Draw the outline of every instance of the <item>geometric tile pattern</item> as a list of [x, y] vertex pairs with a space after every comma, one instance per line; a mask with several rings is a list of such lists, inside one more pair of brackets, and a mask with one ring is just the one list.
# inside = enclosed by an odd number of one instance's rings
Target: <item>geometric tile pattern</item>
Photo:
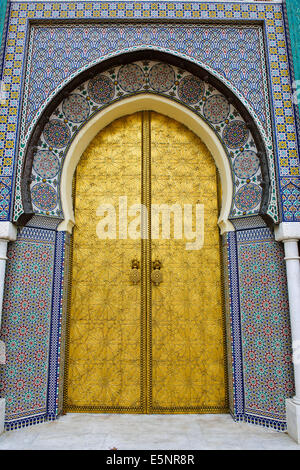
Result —
[[101, 25], [93, 25], [89, 24], [84, 27], [80, 25], [64, 26], [33, 26], [31, 30], [31, 40], [32, 46], [29, 53], [30, 60], [27, 65], [28, 89], [26, 93], [29, 99], [24, 104], [25, 123], [26, 129], [36, 113], [49, 94], [66, 78], [105, 54], [141, 45], [160, 46], [165, 42], [165, 47], [178, 53], [191, 55], [196, 59], [205, 63], [225, 78], [230, 81], [232, 85], [239, 89], [245, 98], [252, 106], [263, 125], [267, 126], [268, 97], [263, 78], [265, 71], [264, 51], [262, 45], [262, 28], [255, 26], [220, 26], [190, 25], [184, 33], [181, 25], [136, 25], [127, 27], [107, 24]]
[[[228, 341], [227, 345], [230, 409], [234, 418], [282, 430], [286, 428], [284, 399], [293, 395], [293, 369], [291, 359], [290, 332], [286, 278], [282, 249], [268, 228], [258, 228], [228, 233], [223, 238], [224, 282]], [[65, 324], [68, 290], [70, 243], [69, 236], [51, 229], [24, 227], [20, 232], [16, 242], [9, 244], [7, 271], [4, 299], [2, 338], [6, 344], [7, 357], [6, 366], [1, 366], [0, 383], [1, 395], [6, 397], [6, 429], [15, 429], [46, 420], [55, 419], [62, 409], [65, 337]]]
[[214, 87], [178, 67], [164, 63], [144, 60], [112, 68], [79, 85], [55, 109], [40, 135], [33, 163], [31, 194], [34, 212], [41, 215], [59, 217], [63, 217], [60, 202], [60, 180], [65, 156], [72, 141], [80, 130], [92, 116], [108, 105], [136, 93], [153, 93], [170, 98], [188, 107], [203, 119], [212, 129], [223, 144], [231, 168], [234, 191], [230, 218], [234, 218], [258, 214], [261, 202], [261, 189], [262, 175], [256, 145], [247, 125], [235, 107]]
[[225, 298], [227, 325], [227, 348], [230, 412], [235, 420], [257, 424], [283, 431], [286, 430], [285, 399], [294, 395], [294, 385], [288, 300], [284, 254], [281, 245], [275, 241], [272, 232], [266, 227], [252, 229], [246, 229], [229, 233], [223, 236], [223, 255]]
[[285, 215], [285, 221], [292, 222], [296, 217], [296, 220], [300, 220], [300, 181], [293, 178], [282, 178], [282, 203]]
[[274, 240], [274, 235], [267, 227], [244, 229], [228, 233], [222, 237], [225, 308], [226, 317], [229, 402], [231, 414], [236, 421], [243, 421], [276, 429], [282, 431], [286, 430], [285, 399], [292, 397], [294, 393], [294, 383], [288, 299], [284, 254], [282, 246]]
[[66, 270], [68, 273], [69, 259], [65, 263], [65, 257], [66, 237], [69, 237], [63, 232], [56, 232], [55, 249], [55, 258], [53, 274], [52, 308], [51, 317], [51, 329], [49, 339], [49, 367], [48, 382], [47, 405], [47, 415], [49, 419], [55, 419], [59, 412], [59, 391], [61, 380], [63, 373], [64, 350], [61, 343], [64, 325], [63, 320], [66, 316], [66, 304], [64, 301], [64, 295], [68, 279], [65, 274]]
[[227, 351], [228, 373], [229, 401], [230, 412], [235, 420], [243, 419], [244, 415], [244, 401], [243, 368], [242, 345], [239, 293], [238, 266], [236, 232], [230, 232], [222, 236], [223, 267], [224, 273], [224, 284], [225, 306], [227, 337]]
[[293, 396], [294, 392], [294, 383], [289, 315], [288, 297], [283, 248], [280, 244], [276, 242], [268, 228], [237, 232], [238, 267], [239, 277], [240, 312], [242, 343], [244, 393], [244, 418], [249, 422], [257, 422], [280, 429], [285, 428], [285, 400]]
[[[65, 369], [66, 347], [67, 315], [69, 292], [69, 288], [71, 265], [71, 236], [68, 234], [64, 234], [64, 250], [61, 267], [61, 273], [60, 277], [61, 281], [61, 290], [60, 311], [59, 334], [59, 350], [57, 378], [57, 386], [55, 394], [56, 410], [56, 415], [62, 414], [63, 410], [64, 388]], [[48, 409], [48, 413], [50, 413], [51, 409]]]
[[69, 236], [64, 233], [49, 229], [26, 227], [21, 229], [16, 242], [9, 244], [7, 268], [4, 297], [4, 305], [2, 318], [1, 339], [6, 343], [6, 365], [0, 367], [0, 393], [6, 400], [6, 412], [5, 427], [8, 431], [45, 421], [55, 419], [61, 410], [59, 402], [59, 392], [62, 388], [64, 346], [62, 340], [64, 327], [63, 319], [66, 315], [66, 298], [68, 278], [69, 252], [66, 240]]
[[[108, 25], [95, 26], [91, 25], [66, 27], [55, 25], [51, 27], [32, 26], [29, 53], [27, 61], [26, 79], [29, 85], [24, 90], [24, 102], [22, 114], [21, 139], [25, 143], [29, 137], [28, 126], [32, 129], [36, 112], [47, 95], [59, 81], [85, 68], [95, 62], [95, 59], [107, 52], [119, 51], [121, 43], [124, 50], [128, 50], [133, 46], [138, 49], [138, 45], [157, 48], [164, 44], [170, 51], [181, 55], [186, 54], [190, 56], [192, 50], [193, 58], [210, 68], [214, 74], [226, 80], [246, 101], [252, 107], [263, 134], [271, 134], [270, 117], [266, 79], [262, 28], [255, 26], [250, 27], [242, 26], [188, 26], [183, 40], [182, 27], [177, 25], [128, 26]], [[247, 199], [247, 203], [255, 200], [258, 204], [261, 190], [250, 187], [241, 189], [238, 197], [239, 201]], [[272, 195], [268, 212], [275, 221], [278, 219], [275, 177], [271, 180], [272, 188]], [[237, 215], [252, 213], [242, 203]], [[34, 189], [39, 195], [47, 191], [47, 187], [38, 185]], [[85, 102], [81, 101], [81, 113], [90, 114]], [[272, 140], [269, 136], [266, 140], [267, 153], [272, 145]], [[214, 107], [211, 99], [206, 105], [207, 111], [209, 106], [214, 112], [217, 102]], [[47, 192], [47, 203], [53, 200], [54, 193]], [[270, 174], [274, 173], [273, 155], [270, 161]], [[104, 92], [108, 101], [110, 94], [106, 88]], [[19, 213], [16, 206], [14, 218], [18, 217]], [[70, 113], [64, 109], [64, 115], [70, 117]], [[153, 79], [150, 73], [149, 80], [150, 87]], [[156, 92], [164, 92], [163, 88], [157, 88]], [[78, 44], [84, 45], [79, 52]], [[70, 100], [75, 101], [75, 96], [71, 95]], [[135, 92], [128, 88], [126, 92]], [[65, 108], [71, 108], [69, 103]], [[18, 194], [18, 184], [15, 192]], [[52, 209], [51, 214], [57, 212]], [[101, 43], [101, 55], [99, 49]], [[102, 100], [103, 104], [108, 102]]]
[[[151, 2], [147, 1], [139, 2], [100, 2], [69, 2], [64, 2], [14, 2], [11, 6], [4, 64], [3, 78], [8, 88], [8, 98], [0, 108], [0, 177], [7, 177], [11, 180], [9, 190], [12, 190], [15, 164], [18, 119], [21, 114], [21, 95], [22, 79], [25, 75], [24, 64], [29, 51], [25, 47], [25, 41], [29, 33], [29, 19], [42, 20], [49, 19], [72, 19], [79, 25], [82, 20], [95, 19], [110, 20], [143, 20], [148, 19], [181, 21], [186, 18], [196, 24], [204, 20], [216, 21], [214, 20], [228, 21], [231, 27], [242, 21], [252, 28], [253, 22], [262, 22], [266, 45], [265, 57], [267, 74], [263, 80], [266, 84], [268, 75], [270, 86], [271, 115], [265, 112], [266, 119], [272, 120], [275, 134], [276, 149], [274, 151], [270, 142], [269, 151], [277, 165], [279, 178], [291, 178], [295, 186], [299, 180], [299, 158], [297, 150], [297, 139], [295, 129], [295, 119], [291, 96], [291, 84], [284, 23], [281, 4], [269, 2], [238, 2]], [[193, 50], [181, 53], [176, 46], [172, 49], [162, 40], [160, 50], [168, 50], [198, 63]], [[249, 109], [253, 111], [253, 106], [236, 87], [236, 93]], [[189, 39], [186, 25], [181, 22], [182, 44]], [[287, 220], [299, 220], [298, 214], [288, 211]], [[18, 156], [22, 161], [24, 150], [22, 140], [18, 149]], [[57, 89], [78, 73], [76, 71], [60, 82]], [[9, 218], [8, 206], [0, 216], [2, 221]], [[20, 206], [20, 195], [16, 193], [16, 206]], [[232, 88], [230, 81], [223, 75], [222, 80]], [[214, 74], [222, 76], [222, 71], [211, 70]], [[24, 94], [29, 84], [28, 79], [24, 84]], [[281, 205], [284, 220], [285, 218], [285, 206]], [[95, 60], [99, 61], [104, 59], [102, 54]], [[121, 51], [123, 45], [121, 41], [118, 51]], [[201, 64], [209, 69], [209, 63]], [[17, 173], [17, 186], [19, 183], [19, 173]], [[20, 123], [23, 129], [26, 121]], [[254, 87], [253, 96], [258, 91]], [[52, 97], [49, 89], [50, 96], [42, 104]], [[257, 117], [257, 126], [261, 120]], [[270, 176], [275, 179], [275, 172]], [[80, 47], [78, 54], [84, 50]], [[131, 32], [134, 36], [134, 26]]]

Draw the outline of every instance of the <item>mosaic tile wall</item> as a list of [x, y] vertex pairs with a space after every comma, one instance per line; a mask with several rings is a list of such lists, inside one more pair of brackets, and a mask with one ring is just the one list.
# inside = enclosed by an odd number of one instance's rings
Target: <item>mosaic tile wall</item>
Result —
[[1, 339], [6, 343], [6, 365], [0, 367], [0, 395], [6, 398], [6, 420], [5, 425], [7, 430], [23, 427], [55, 417], [58, 412], [58, 395], [61, 339], [63, 274], [64, 264], [64, 234], [45, 229], [26, 227], [19, 232], [17, 241], [9, 244], [1, 334]]
[[[16, 189], [20, 183], [20, 172], [15, 173], [16, 151], [21, 162], [25, 143], [22, 138], [20, 147], [16, 149], [19, 116], [23, 101], [20, 94], [22, 83], [25, 97], [30, 78], [26, 75], [24, 56], [29, 57], [29, 52], [34, 45], [30, 43], [30, 49], [25, 50], [25, 42], [30, 34], [28, 19], [74, 19], [79, 23], [82, 19], [102, 19], [106, 20], [121, 19], [186, 19], [195, 21], [208, 20], [227, 20], [235, 27], [238, 20], [262, 22], [266, 45], [266, 69], [270, 85], [271, 113], [267, 109], [266, 91], [258, 87], [250, 89], [246, 79], [249, 74], [243, 55], [250, 53], [244, 45], [237, 53], [226, 54], [221, 64], [216, 64], [212, 52], [215, 46], [214, 40], [208, 37], [210, 44], [201, 52], [197, 52], [196, 48], [189, 48], [190, 39], [187, 26], [180, 25], [181, 36], [178, 40], [164, 30], [154, 46], [189, 58], [195, 62], [202, 63], [205, 57], [207, 70], [214, 65], [213, 72], [232, 88], [236, 87], [235, 91], [240, 98], [257, 117], [257, 124], [261, 126], [263, 133], [263, 121], [272, 119], [275, 132], [276, 149], [275, 153], [270, 142], [269, 151], [277, 167], [281, 192], [280, 208], [286, 221], [295, 221], [300, 219], [299, 207], [300, 181], [294, 111], [292, 104], [287, 48], [281, 4], [266, 2], [249, 3], [189, 2], [130, 2], [14, 2], [11, 6], [3, 78], [8, 87], [8, 98], [5, 105], [1, 107], [0, 124], [0, 157], [1, 161], [0, 192], [3, 196], [2, 210], [0, 214], [0, 220], [6, 220], [12, 217], [11, 192], [14, 186], [14, 177], [16, 173]], [[20, 133], [26, 129], [26, 116], [37, 116], [51, 95], [51, 88], [60, 81], [56, 90], [80, 71], [79, 67], [85, 67], [89, 64], [82, 65], [88, 52], [77, 48], [74, 54], [77, 71], [66, 72], [67, 77], [61, 73], [62, 66], [49, 63], [48, 67], [52, 75], [58, 78], [46, 88], [38, 87], [30, 97], [29, 107], [22, 115], [24, 121], [20, 123]], [[94, 52], [102, 57], [124, 50], [130, 39], [122, 31], [114, 42], [111, 37], [106, 38], [104, 49]], [[139, 38], [137, 30], [133, 26], [130, 33], [133, 43], [145, 42], [144, 38]], [[16, 190], [16, 215], [22, 210], [20, 195]], [[242, 76], [236, 69], [237, 56], [241, 63]], [[256, 74], [264, 73], [263, 60], [261, 68], [256, 65]], [[44, 70], [39, 70], [41, 77], [40, 83], [45, 80]], [[228, 38], [222, 37], [223, 44], [228, 48]], [[154, 27], [148, 37], [151, 44], [151, 35], [155, 34]], [[51, 50], [55, 50], [58, 46], [56, 39]], [[63, 47], [65, 60], [67, 64], [66, 47]], [[68, 71], [73, 68], [69, 60]], [[261, 83], [267, 83], [265, 75]], [[67, 44], [72, 45], [72, 37]], [[275, 180], [275, 171], [271, 175]], [[222, 57], [222, 53], [216, 55]]]
[[113, 68], [83, 83], [67, 96], [54, 111], [40, 136], [33, 162], [31, 195], [34, 212], [38, 214], [63, 218], [63, 214], [60, 201], [60, 180], [65, 157], [71, 143], [77, 134], [90, 118], [110, 104], [133, 95], [144, 93], [158, 94], [178, 102], [192, 110], [208, 124], [222, 143], [227, 155], [232, 174], [234, 190], [230, 218], [259, 214], [262, 191], [262, 176], [257, 149], [253, 137], [244, 120], [235, 107], [216, 89], [190, 73], [169, 64], [151, 61], [140, 61]]
[[49, 95], [66, 79], [71, 75], [86, 67], [98, 62], [101, 57], [124, 50], [147, 46], [167, 49], [181, 55], [191, 56], [199, 62], [204, 63], [228, 81], [237, 89], [251, 105], [265, 128], [267, 129], [269, 123], [267, 123], [269, 110], [267, 89], [264, 80], [266, 73], [266, 65], [264, 59], [263, 36], [261, 27], [229, 26], [198, 26], [186, 25], [183, 30], [181, 25], [160, 24], [146, 25], [136, 24], [132, 26], [124, 24], [119, 25], [101, 24], [96, 26], [92, 24], [81, 25], [57, 26], [49, 24], [41, 26], [32, 26], [30, 34], [29, 54], [26, 73], [28, 80], [28, 86], [24, 100], [25, 126], [26, 130], [37, 112]]
[[[276, 191], [273, 142], [271, 136], [271, 121], [267, 85], [267, 75], [262, 27], [231, 26], [185, 25], [184, 30], [182, 25], [153, 24], [144, 26], [136, 24], [132, 26], [126, 25], [96, 25], [86, 24], [84, 28], [76, 25], [62, 26], [47, 25], [42, 27], [37, 26], [31, 27], [24, 92], [20, 139], [25, 147], [37, 118], [51, 98], [70, 78], [99, 61], [99, 57], [105, 58], [114, 54], [144, 48], [166, 50], [178, 56], [186, 57], [202, 66], [223, 80], [251, 110], [265, 141], [271, 177], [271, 195], [268, 213], [274, 221], [278, 221], [278, 212]], [[250, 199], [257, 198], [255, 187], [250, 185], [248, 189], [251, 194]], [[16, 221], [19, 214], [16, 204], [14, 217]], [[16, 203], [19, 194], [19, 184], [16, 186]], [[55, 57], [60, 57], [59, 65]], [[49, 191], [45, 198], [49, 200]], [[236, 190], [240, 189], [238, 184]]]
[[224, 298], [226, 321], [228, 378], [229, 398], [229, 408], [232, 415], [236, 420], [243, 419], [244, 407], [243, 369], [242, 347], [241, 340], [240, 311], [239, 295], [238, 272], [237, 246], [236, 241], [236, 236], [234, 232], [230, 232], [222, 236], [223, 271], [224, 281]]
[[[140, 47], [155, 48], [188, 58], [222, 79], [237, 95], [253, 115], [268, 148], [274, 188], [277, 170], [280, 192], [280, 209], [285, 221], [299, 221], [300, 187], [299, 164], [285, 31], [281, 4], [260, 2], [255, 3], [173, 2], [14, 2], [11, 6], [3, 74], [8, 93], [0, 106], [0, 220], [12, 220], [13, 212], [12, 194], [15, 193], [15, 218], [22, 212], [20, 193], [20, 170], [26, 142], [39, 115], [57, 91], [81, 71], [101, 59], [125, 50], [133, 50], [135, 42]], [[2, 337], [7, 347], [7, 366], [1, 366], [0, 386], [1, 394], [6, 396], [7, 415], [6, 428], [12, 429], [56, 417], [62, 407], [64, 330], [64, 314], [67, 298], [66, 281], [68, 273], [69, 240], [65, 234], [55, 232], [55, 223], [47, 216], [34, 219], [29, 227], [22, 229], [15, 243], [10, 244], [5, 292]], [[283, 400], [293, 394], [293, 381], [285, 272], [282, 251], [267, 228], [228, 233], [223, 239], [226, 289], [230, 362], [231, 412], [235, 418], [285, 430], [285, 410]], [[108, 33], [113, 26], [107, 22], [116, 19], [192, 20], [193, 24], [159, 28], [155, 25], [113, 25], [116, 37]], [[56, 29], [45, 22], [30, 29], [29, 19], [41, 20], [60, 19], [75, 19], [77, 24], [72, 30], [64, 25]], [[106, 36], [100, 48], [94, 48], [100, 31], [93, 25], [82, 27], [81, 20], [105, 20]], [[76, 32], [80, 44], [88, 28], [96, 29], [94, 44], [90, 38], [90, 48], [76, 47]], [[256, 75], [263, 78], [258, 84], [247, 80], [252, 60]], [[191, 47], [192, 39], [196, 34], [194, 23], [204, 48]], [[227, 25], [202, 25], [201, 20], [228, 20]], [[40, 45], [49, 41], [48, 32], [53, 35], [48, 54]], [[246, 28], [252, 32], [253, 48], [249, 47], [249, 36], [245, 35]], [[236, 38], [236, 54], [232, 48], [232, 30]], [[64, 49], [59, 63], [57, 51]], [[236, 23], [240, 20], [245, 21], [247, 28]], [[256, 296], [258, 284], [260, 289], [259, 302]], [[49, 60], [44, 68], [45, 53]], [[267, 46], [264, 52], [263, 35]], [[269, 88], [261, 87], [269, 81]], [[217, 48], [221, 39], [223, 48]], [[272, 137], [271, 123], [275, 133]]]
[[49, 366], [48, 385], [47, 408], [47, 419], [55, 419], [58, 414], [62, 412], [63, 387], [64, 373], [65, 349], [65, 337], [67, 310], [69, 272], [70, 262], [70, 235], [60, 232], [56, 232], [55, 259], [53, 277], [52, 308], [51, 319], [51, 330], [49, 340]]
[[[65, 327], [67, 303], [70, 247], [70, 237], [52, 228], [38, 228], [47, 218], [37, 217], [31, 223], [36, 227], [25, 227], [19, 232], [17, 241], [9, 245], [1, 339], [5, 341], [7, 350], [6, 366], [0, 366], [0, 392], [6, 399], [6, 430], [15, 429], [46, 420], [55, 419], [62, 410]], [[223, 236], [224, 276], [227, 324], [228, 368], [230, 409], [234, 419], [262, 425], [285, 431], [285, 399], [293, 395], [293, 370], [291, 356], [289, 316], [286, 278], [282, 247], [275, 240], [269, 229], [264, 227], [233, 232]]]
[[272, 232], [267, 228], [258, 228], [250, 230], [244, 230], [229, 234], [223, 238], [223, 250], [227, 251], [225, 262], [231, 293], [227, 293], [230, 299], [230, 312], [231, 328], [228, 332], [228, 339], [231, 338], [231, 346], [228, 357], [231, 361], [229, 373], [233, 378], [233, 387], [230, 383], [230, 409], [235, 419], [274, 428], [280, 430], [286, 430], [285, 399], [294, 396], [294, 383], [289, 316], [288, 298], [283, 248], [280, 244], [275, 241]]
[[265, 228], [251, 231], [242, 231], [237, 233], [239, 273], [243, 366], [244, 376], [244, 416], [249, 422], [254, 421], [258, 418], [267, 422], [272, 420], [285, 423], [285, 399], [294, 396], [294, 383], [289, 315], [288, 297], [283, 246], [275, 241], [269, 229]]

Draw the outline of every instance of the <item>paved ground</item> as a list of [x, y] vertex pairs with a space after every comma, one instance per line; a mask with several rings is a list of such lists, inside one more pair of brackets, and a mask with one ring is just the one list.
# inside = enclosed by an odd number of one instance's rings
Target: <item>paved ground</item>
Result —
[[169, 449], [173, 450], [230, 449], [236, 450], [245, 449], [291, 449], [300, 450], [300, 446], [293, 442], [287, 434], [269, 430], [244, 423], [234, 423], [230, 415], [132, 415], [104, 414], [67, 414], [56, 421], [41, 424], [20, 430], [6, 432], [0, 436], [0, 449], [35, 449], [52, 450], [65, 449], [108, 450], [114, 448], [121, 450], [150, 450]]

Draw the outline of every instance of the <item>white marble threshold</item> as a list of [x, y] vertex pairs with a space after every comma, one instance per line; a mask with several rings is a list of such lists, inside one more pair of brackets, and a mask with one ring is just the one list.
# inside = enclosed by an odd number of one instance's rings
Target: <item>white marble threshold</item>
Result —
[[70, 414], [61, 417], [56, 421], [34, 425], [20, 430], [4, 432], [0, 437], [0, 450], [7, 450], [108, 450], [115, 448], [122, 450], [212, 450], [242, 450], [246, 449], [257, 450], [300, 450], [300, 446], [295, 443], [287, 434], [244, 423], [235, 423], [229, 415], [144, 415], [98, 414]]

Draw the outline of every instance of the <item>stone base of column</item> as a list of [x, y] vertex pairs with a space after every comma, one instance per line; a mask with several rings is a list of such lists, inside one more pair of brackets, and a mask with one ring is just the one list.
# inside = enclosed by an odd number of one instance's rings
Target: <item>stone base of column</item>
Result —
[[0, 400], [0, 434], [4, 432], [4, 428], [5, 412], [5, 400], [6, 399], [2, 398]]
[[287, 431], [290, 437], [295, 440], [299, 445], [300, 443], [300, 404], [296, 404], [292, 399], [288, 399], [287, 401], [286, 399], [286, 409], [287, 427]]

